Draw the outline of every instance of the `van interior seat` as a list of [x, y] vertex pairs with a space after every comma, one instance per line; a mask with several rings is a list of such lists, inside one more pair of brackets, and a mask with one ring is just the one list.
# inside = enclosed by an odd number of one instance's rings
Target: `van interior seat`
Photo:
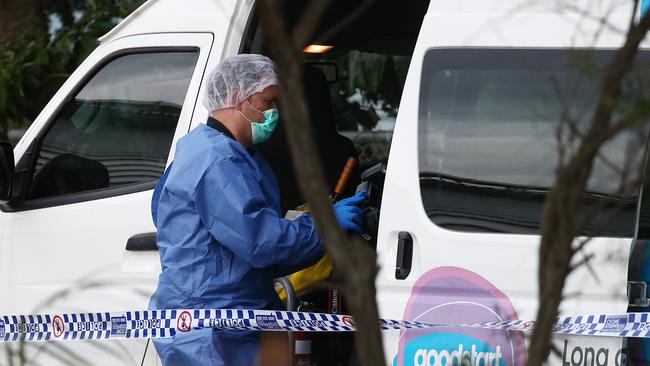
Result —
[[31, 199], [50, 197], [65, 194], [75, 193], [97, 189], [108, 188], [110, 183], [108, 169], [100, 162], [72, 154], [67, 153], [56, 156], [43, 166], [35, 176], [30, 196]]
[[[303, 68], [303, 83], [315, 140], [317, 141], [318, 149], [323, 165], [327, 182], [330, 192], [334, 189], [335, 185], [348, 157], [360, 158], [352, 141], [338, 133], [335, 122], [329, 86], [323, 73], [315, 67], [305, 64]], [[286, 126], [280, 121], [276, 130], [267, 143], [261, 145], [260, 149], [277, 177], [280, 190], [282, 212], [296, 207], [306, 202], [300, 192], [292, 161], [285, 130]], [[342, 196], [344, 197], [354, 194], [356, 187], [360, 182], [360, 170], [357, 164]], [[280, 111], [280, 119], [282, 119], [282, 111]]]

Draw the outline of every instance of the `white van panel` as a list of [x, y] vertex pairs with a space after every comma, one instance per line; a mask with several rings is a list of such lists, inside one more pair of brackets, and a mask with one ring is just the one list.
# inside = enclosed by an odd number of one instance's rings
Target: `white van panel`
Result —
[[428, 11], [429, 14], [447, 14], [453, 17], [456, 16], [477, 15], [484, 16], [490, 14], [497, 14], [503, 17], [507, 17], [512, 15], [531, 14], [572, 14], [580, 13], [592, 17], [597, 17], [617, 15], [621, 15], [629, 17], [632, 11], [633, 2], [605, 0], [570, 0], [566, 1], [546, 0], [457, 0], [453, 1], [437, 0], [431, 0]]
[[[160, 268], [158, 251], [136, 252], [124, 250], [128, 239], [134, 235], [155, 232], [151, 219], [150, 206], [152, 189], [105, 198], [14, 212], [0, 212], [1, 241], [0, 314], [23, 314], [75, 312], [118, 311], [147, 308], [149, 299], [155, 288]], [[213, 42], [213, 34], [191, 34], [150, 34], [123, 38], [104, 44], [94, 51], [70, 77], [44, 109], [14, 151], [18, 162], [25, 150], [58, 112], [58, 108], [76, 91], [77, 85], [94, 73], [95, 68], [118, 53], [156, 48], [168, 50], [195, 48], [200, 52], [190, 80], [171, 146], [188, 131], [198, 97], [198, 92]], [[75, 343], [72, 353], [88, 357], [92, 364], [139, 364], [144, 353], [146, 340], [112, 342], [103, 348], [92, 342]], [[47, 364], [58, 364], [47, 352], [40, 351], [38, 359]], [[27, 358], [34, 356], [35, 349], [29, 345]], [[58, 345], [51, 351], [57, 353]], [[107, 357], [99, 357], [105, 351]]]
[[179, 32], [189, 32], [212, 33], [216, 36], [225, 36], [231, 24], [235, 10], [241, 3], [252, 3], [252, 0], [194, 0], [190, 1], [176, 0], [149, 0], [100, 39], [101, 43], [136, 34]]
[[[402, 97], [391, 147], [383, 196], [377, 248], [380, 270], [377, 280], [377, 294], [381, 318], [429, 321], [434, 323], [486, 321], [513, 318], [532, 320], [536, 318], [538, 281], [537, 277], [539, 235], [489, 234], [453, 231], [437, 227], [425, 213], [420, 193], [418, 155], [418, 118], [422, 61], [427, 50], [439, 48], [480, 48], [484, 47], [559, 48], [585, 47], [616, 48], [622, 45], [629, 21], [631, 6], [625, 4], [609, 18], [610, 24], [596, 37], [599, 21], [573, 12], [558, 12], [547, 2], [534, 2], [539, 7], [518, 11], [511, 1], [433, 1], [423, 24], [413, 56]], [[590, 252], [594, 255], [593, 264], [598, 270], [598, 279], [583, 265], [569, 276], [564, 292], [567, 297], [561, 304], [561, 315], [597, 313], [625, 313], [627, 308], [626, 288], [628, 259], [632, 239], [594, 238], [590, 244]], [[456, 350], [460, 345], [462, 336], [449, 329], [447, 336], [427, 338], [427, 331], [383, 332], [387, 360], [395, 365], [418, 365], [417, 359], [405, 357], [407, 347], [424, 347], [428, 350]], [[492, 345], [499, 344], [502, 359], [509, 365], [523, 365], [525, 361], [525, 340], [520, 336], [485, 332], [477, 337]], [[399, 232], [409, 232], [413, 238], [413, 261], [410, 275], [404, 280], [396, 280], [395, 271]], [[615, 365], [615, 356], [622, 347], [622, 339], [564, 338], [556, 338], [560, 351], [567, 339], [569, 351], [574, 347], [607, 348], [612, 355], [606, 364]], [[562, 360], [552, 355], [550, 364], [561, 364]], [[472, 299], [466, 299], [473, 290], [481, 294]], [[454, 346], [441, 346], [446, 341]], [[457, 301], [462, 292], [463, 300]]]
[[[251, 13], [254, 5], [252, 0], [245, 0], [247, 1], [237, 0], [237, 8], [233, 8], [234, 13], [232, 17], [232, 22], [226, 33], [225, 31], [217, 37], [224, 37], [219, 39], [219, 44], [216, 40], [214, 44], [222, 45], [221, 52], [213, 54], [208, 61], [205, 76], [215, 68], [219, 62], [225, 58], [238, 54]], [[190, 129], [194, 128], [200, 123], [205, 123], [208, 117], [209, 111], [203, 106], [202, 97], [204, 95], [206, 83], [202, 83], [199, 93], [199, 98], [194, 117], [191, 124]]]
[[[432, 0], [429, 11], [424, 20], [414, 55], [423, 48], [436, 47], [591, 47], [609, 48], [623, 46], [632, 11], [632, 2], [593, 1], [581, 0], [580, 3], [599, 4], [608, 3], [607, 7], [603, 6], [586, 9], [577, 5], [573, 7], [558, 7], [555, 1], [520, 1], [521, 3], [534, 5], [511, 5], [509, 1], [459, 1], [450, 2]], [[606, 15], [597, 9], [607, 9], [611, 12]], [[650, 44], [647, 39], [641, 45], [646, 47]], [[601, 19], [606, 19], [605, 23], [601, 25]]]

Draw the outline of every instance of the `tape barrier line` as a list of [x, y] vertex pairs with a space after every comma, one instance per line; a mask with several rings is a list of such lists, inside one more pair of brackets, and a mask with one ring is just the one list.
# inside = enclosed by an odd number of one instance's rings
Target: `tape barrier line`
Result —
[[[205, 328], [269, 331], [347, 332], [356, 330], [354, 321], [351, 316], [332, 314], [279, 311], [227, 309], [169, 309], [138, 311], [44, 315], [0, 316], [0, 342], [96, 340], [107, 339], [168, 338], [177, 334]], [[650, 313], [629, 313], [617, 315], [601, 314], [558, 318], [552, 332], [559, 334], [614, 337], [650, 338]], [[425, 329], [444, 327], [467, 327], [497, 330], [528, 331], [533, 329], [535, 322], [520, 320], [466, 324], [435, 324], [412, 321], [380, 319], [380, 325], [383, 330]]]

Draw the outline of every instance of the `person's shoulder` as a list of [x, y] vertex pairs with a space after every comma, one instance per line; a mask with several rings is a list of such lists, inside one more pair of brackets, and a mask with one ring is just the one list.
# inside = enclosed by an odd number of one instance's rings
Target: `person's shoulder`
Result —
[[233, 154], [232, 149], [228, 141], [228, 137], [209, 127], [204, 124], [200, 124], [179, 140], [176, 146], [173, 162], [177, 173], [183, 175], [192, 180], [196, 180], [217, 161], [223, 159], [229, 159]]
[[232, 139], [220, 132], [204, 124], [200, 124], [191, 131], [185, 136], [180, 139], [177, 148], [177, 154], [180, 152], [200, 157], [204, 160], [206, 159], [224, 157], [232, 154], [235, 150], [232, 143]]

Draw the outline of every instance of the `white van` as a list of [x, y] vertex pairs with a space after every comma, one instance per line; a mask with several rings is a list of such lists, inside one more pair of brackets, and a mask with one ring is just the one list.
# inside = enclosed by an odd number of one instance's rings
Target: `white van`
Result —
[[[323, 41], [333, 47], [329, 52], [305, 55], [305, 62], [336, 73], [328, 76], [334, 119], [343, 135], [355, 142], [364, 168], [376, 166], [367, 176], [375, 190], [370, 206], [380, 213], [378, 231], [371, 233], [378, 255], [377, 297], [381, 318], [461, 323], [535, 318], [537, 309], [539, 219], [544, 197], [552, 183], [558, 155], [557, 130], [562, 114], [587, 124], [596, 96], [600, 72], [623, 41], [632, 11], [632, 1], [414, 0], [406, 2], [353, 0], [335, 2], [316, 32], [321, 36], [338, 24], [339, 31]], [[209, 116], [201, 103], [204, 76], [223, 58], [242, 52], [266, 52], [254, 0], [149, 0], [99, 41], [100, 45], [62, 86], [14, 148], [15, 176], [8, 182], [14, 163], [6, 144], [0, 184], [6, 199], [0, 207], [0, 315], [55, 312], [117, 311], [146, 308], [160, 269], [149, 205], [154, 185], [172, 158], [176, 141]], [[579, 265], [568, 277], [561, 314], [626, 313], [629, 304], [647, 305], [640, 260], [630, 261], [633, 243], [650, 239], [647, 199], [641, 201], [641, 189], [619, 189], [621, 177], [616, 166], [642, 167], [646, 143], [636, 131], [622, 134], [608, 143], [595, 164], [581, 213], [586, 219], [584, 233], [595, 237], [575, 258], [576, 265], [587, 258], [590, 265]], [[520, 366], [525, 364], [526, 338], [521, 333], [490, 330], [443, 328], [383, 333], [386, 358], [393, 365], [430, 365], [455, 364]], [[25, 359], [36, 364], [158, 364], [154, 349], [144, 340], [129, 341], [13, 344], [0, 347], [0, 363]], [[623, 365], [632, 356], [625, 338], [555, 337], [556, 350], [548, 362], [559, 365]], [[302, 0], [281, 1], [287, 20], [295, 22], [307, 1]], [[642, 50], [637, 62], [647, 67], [650, 55]], [[628, 300], [628, 280], [634, 295]]]

